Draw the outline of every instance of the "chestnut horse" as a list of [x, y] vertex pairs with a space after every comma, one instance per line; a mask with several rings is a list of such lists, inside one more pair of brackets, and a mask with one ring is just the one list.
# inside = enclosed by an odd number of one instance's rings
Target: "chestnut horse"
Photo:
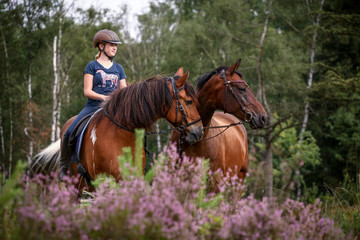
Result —
[[[135, 153], [135, 138], [134, 129], [139, 128], [149, 129], [152, 124], [160, 118], [164, 118], [172, 125], [179, 128], [184, 135], [184, 139], [189, 143], [193, 143], [199, 140], [203, 133], [203, 126], [196, 105], [195, 91], [187, 81], [188, 73], [177, 79], [164, 77], [156, 77], [140, 82], [135, 83], [123, 89], [115, 91], [101, 109], [95, 113], [88, 126], [84, 134], [80, 154], [80, 163], [85, 168], [92, 181], [99, 174], [105, 173], [114, 177], [117, 182], [121, 179], [121, 174], [118, 160], [118, 156], [123, 155], [122, 148], [131, 146], [133, 157]], [[48, 151], [44, 150], [37, 155], [33, 160], [32, 169], [35, 173], [41, 170], [49, 172], [56, 169], [47, 169], [40, 166], [52, 166], [58, 167], [58, 164], [50, 163], [54, 161], [59, 161], [59, 156], [60, 146], [57, 144], [48, 146]], [[62, 131], [62, 137], [74, 118], [74, 116], [64, 124]], [[73, 163], [71, 167], [72, 174], [77, 174], [79, 164]], [[84, 186], [88, 185], [82, 176], [79, 182], [79, 186], [80, 192]], [[145, 165], [145, 156], [143, 153], [143, 173]], [[94, 189], [90, 186], [88, 186], [90, 191]]]
[[[255, 129], [264, 127], [267, 119], [267, 115], [263, 107], [254, 96], [246, 82], [242, 78], [242, 74], [237, 71], [240, 64], [240, 59], [230, 67], [223, 66], [203, 75], [198, 78], [197, 93], [197, 99], [199, 103], [198, 110], [202, 119], [205, 131], [202, 140], [194, 144], [184, 143], [180, 148], [188, 157], [201, 157], [210, 160], [210, 169], [214, 172], [219, 169], [224, 173], [229, 172], [232, 177], [235, 173], [240, 179], [244, 180], [248, 171], [249, 163], [248, 142], [246, 129], [240, 120], [249, 123], [251, 128]], [[177, 133], [173, 131], [171, 141], [175, 141], [180, 137]], [[224, 113], [214, 111], [223, 109]], [[176, 73], [181, 75], [181, 70]], [[216, 191], [218, 189], [211, 189]]]

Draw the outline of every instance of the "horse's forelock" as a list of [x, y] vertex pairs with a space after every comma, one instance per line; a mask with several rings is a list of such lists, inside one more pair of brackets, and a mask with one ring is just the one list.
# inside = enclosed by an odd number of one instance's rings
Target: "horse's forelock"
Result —
[[196, 97], [196, 93], [193, 87], [190, 83], [186, 81], [185, 86], [185, 90], [188, 96], [195, 102], [196, 106], [198, 106], [198, 102]]
[[[213, 76], [219, 74], [222, 70], [226, 70], [225, 71], [229, 69], [229, 66], [222, 66], [210, 72], [204, 74], [200, 76], [197, 80], [198, 84], [197, 85], [197, 90], [199, 90], [204, 86], [206, 82], [212, 78]], [[242, 78], [243, 78], [243, 74], [241, 72], [237, 71], [235, 73]]]

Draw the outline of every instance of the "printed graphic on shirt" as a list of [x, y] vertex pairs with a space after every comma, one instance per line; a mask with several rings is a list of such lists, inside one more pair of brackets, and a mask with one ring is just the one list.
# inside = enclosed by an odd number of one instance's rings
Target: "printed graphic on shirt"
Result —
[[111, 81], [111, 83], [109, 87], [112, 88], [116, 88], [118, 85], [118, 76], [113, 74], [108, 74], [106, 73], [102, 70], [97, 70], [96, 73], [100, 73], [102, 78], [102, 85], [100, 86], [105, 87], [106, 87], [106, 81]]

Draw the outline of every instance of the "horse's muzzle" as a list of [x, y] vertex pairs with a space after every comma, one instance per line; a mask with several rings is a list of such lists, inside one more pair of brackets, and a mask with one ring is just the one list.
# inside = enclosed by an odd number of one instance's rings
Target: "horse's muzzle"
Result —
[[189, 129], [191, 130], [186, 134], [185, 139], [188, 143], [193, 144], [197, 142], [202, 138], [203, 134], [203, 127], [201, 126], [193, 126]]
[[262, 115], [258, 117], [256, 115], [256, 117], [254, 116], [251, 118], [250, 125], [251, 128], [254, 129], [264, 128], [267, 122], [267, 117], [266, 115]]

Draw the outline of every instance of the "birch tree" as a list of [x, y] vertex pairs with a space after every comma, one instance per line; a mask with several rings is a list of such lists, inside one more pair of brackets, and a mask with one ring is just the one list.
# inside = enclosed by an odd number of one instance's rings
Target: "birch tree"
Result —
[[[266, 14], [263, 31], [260, 38], [258, 48], [259, 49], [257, 61], [258, 88], [257, 93], [257, 99], [263, 104], [266, 111], [268, 115], [268, 125], [272, 125], [274, 120], [269, 105], [268, 105], [265, 92], [264, 79], [262, 71], [262, 53], [264, 42], [266, 35], [269, 22], [269, 18], [271, 13], [272, 4], [272, 0], [270, 0], [266, 10]], [[266, 145], [265, 154], [265, 163], [264, 167], [265, 177], [265, 196], [269, 197], [273, 197], [273, 177], [272, 150], [271, 145], [272, 141], [271, 134], [273, 128], [268, 128], [264, 137], [265, 139], [265, 147]]]
[[[143, 50], [145, 54], [141, 56], [145, 58], [141, 66], [147, 76], [150, 73], [155, 74], [159, 74], [167, 69], [166, 62], [167, 64], [166, 58], [172, 43], [174, 40], [178, 24], [177, 19], [171, 14], [173, 11], [169, 5], [165, 3], [156, 3], [158, 4], [151, 3], [150, 8], [150, 12], [139, 16], [140, 30], [142, 41], [140, 46]], [[159, 133], [156, 136], [156, 146], [159, 153], [162, 149], [161, 136]], [[155, 128], [158, 133], [160, 131], [160, 121], [155, 122]], [[178, 69], [172, 69], [173, 73]]]
[[[61, 49], [63, 37], [63, 31], [62, 27], [66, 12], [72, 7], [72, 3], [67, 7], [64, 0], [61, 0], [55, 4], [53, 8], [54, 10], [54, 19], [55, 25], [58, 29], [58, 33], [54, 36], [53, 43], [52, 51], [53, 57], [53, 71], [54, 75], [53, 90], [53, 99], [52, 114], [51, 137], [51, 142], [56, 142], [60, 137], [61, 128], [60, 130], [61, 110], [62, 100], [61, 97], [61, 92], [65, 91], [67, 88], [69, 80], [69, 73], [72, 67], [72, 60], [67, 66], [67, 70], [63, 61], [67, 61], [61, 55], [62, 49]], [[67, 90], [66, 101], [69, 102], [70, 100], [70, 95]]]
[[27, 68], [24, 77], [26, 79], [28, 96], [27, 113], [28, 121], [24, 130], [25, 134], [28, 138], [28, 144], [27, 159], [29, 163], [33, 155], [34, 142], [32, 134], [34, 130], [33, 123], [33, 98], [32, 94], [33, 63], [36, 58], [37, 58], [44, 41], [41, 36], [42, 32], [42, 28], [46, 27], [46, 22], [48, 19], [49, 13], [49, 9], [51, 5], [51, 0], [23, 0], [24, 14], [24, 18], [23, 35], [26, 46], [25, 47], [27, 63]]
[[[316, 19], [311, 20], [314, 27], [314, 31], [312, 37], [311, 45], [310, 50], [310, 63], [308, 75], [307, 80], [307, 89], [310, 90], [313, 80], [313, 75], [315, 71], [314, 66], [316, 49], [317, 37], [318, 33], [317, 33], [321, 18], [322, 10], [325, 0], [321, 0], [318, 13], [316, 17]], [[304, 132], [306, 131], [309, 115], [309, 112], [310, 104], [307, 96], [305, 99], [304, 116], [301, 129], [300, 132], [299, 143], [301, 143], [303, 139]], [[305, 0], [308, 11], [309, 16], [311, 16], [312, 11], [309, 2], [309, 0]]]
[[[3, 84], [5, 85], [7, 89], [7, 93], [9, 97], [9, 101], [8, 105], [10, 129], [9, 138], [9, 177], [11, 176], [13, 157], [13, 116], [12, 101], [10, 86], [7, 84]], [[2, 38], [5, 56], [6, 81], [10, 83], [9, 64], [9, 59], [7, 46], [5, 37], [4, 36], [2, 29], [0, 29], [1, 34]], [[0, 129], [1, 147], [2, 159], [6, 160], [5, 159], [5, 147], [4, 134], [2, 120], [3, 116], [2, 115], [1, 99], [0, 101]], [[2, 169], [5, 170], [6, 168], [5, 161], [2, 161]], [[3, 174], [3, 183], [5, 180], [5, 174]]]
[[[60, 84], [60, 78], [58, 68], [59, 60], [58, 45], [61, 45], [57, 42], [61, 42], [61, 38], [59, 37], [59, 41], [57, 37], [58, 36], [54, 36], [53, 45], [53, 67], [54, 75], [53, 94], [53, 98], [52, 117], [51, 138], [51, 142], [55, 142], [56, 140], [60, 138], [60, 128], [59, 126], [61, 101], [59, 100]], [[59, 36], [62, 36], [61, 35], [61, 27], [59, 31]]]
[[[10, 86], [7, 84], [4, 85], [7, 86], [7, 93], [9, 97], [9, 101], [8, 105], [9, 111], [9, 121], [10, 125], [9, 138], [9, 153], [8, 151], [9, 161], [9, 177], [11, 177], [12, 168], [13, 156], [13, 117], [12, 100]], [[10, 82], [9, 65], [9, 59], [6, 41], [2, 29], [1, 32], [5, 56], [6, 79], [7, 82]], [[4, 157], [5, 155], [5, 149], [3, 137], [3, 133], [2, 124], [1, 125], [2, 151]], [[5, 163], [3, 163], [3, 167], [5, 170]]]

